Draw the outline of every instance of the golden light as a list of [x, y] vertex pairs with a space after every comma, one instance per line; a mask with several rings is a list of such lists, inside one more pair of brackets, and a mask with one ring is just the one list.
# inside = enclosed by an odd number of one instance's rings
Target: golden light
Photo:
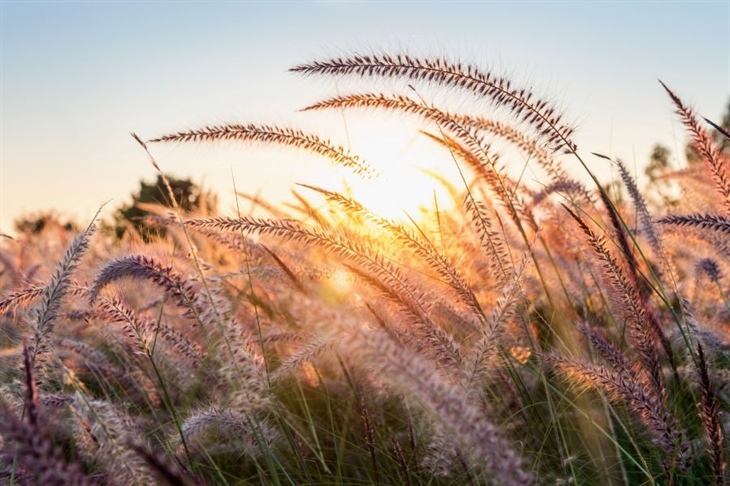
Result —
[[[455, 184], [455, 165], [449, 153], [410, 127], [407, 132], [403, 127], [395, 128], [386, 124], [380, 127], [361, 130], [352, 141], [353, 151], [359, 155], [379, 173], [379, 177], [372, 179], [364, 179], [348, 176], [341, 184], [343, 193], [351, 197], [377, 215], [391, 220], [408, 221], [409, 217], [417, 221], [422, 219], [424, 212], [433, 212], [437, 205], [440, 211], [453, 208], [453, 201], [443, 183], [428, 173], [436, 174]], [[464, 188], [457, 186], [459, 190]]]
[[509, 351], [511, 356], [521, 364], [524, 365], [527, 363], [532, 354], [532, 350], [530, 348], [519, 346], [512, 346]]
[[357, 181], [352, 185], [351, 190], [353, 198], [379, 216], [393, 220], [407, 220], [409, 216], [417, 221], [423, 212], [433, 210], [435, 205], [434, 196], [440, 204], [445, 204], [446, 197], [439, 193], [444, 190], [436, 186], [435, 181], [413, 167], [409, 166], [394, 166], [385, 171], [378, 179]]
[[330, 290], [340, 297], [346, 296], [351, 293], [354, 281], [353, 277], [348, 273], [342, 269], [334, 270], [334, 272], [327, 283]]

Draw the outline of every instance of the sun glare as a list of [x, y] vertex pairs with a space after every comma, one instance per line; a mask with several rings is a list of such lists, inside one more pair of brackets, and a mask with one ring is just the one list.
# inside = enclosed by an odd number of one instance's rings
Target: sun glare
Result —
[[385, 171], [378, 179], [356, 181], [351, 188], [352, 196], [361, 204], [378, 215], [391, 220], [405, 220], [409, 217], [418, 220], [421, 214], [434, 210], [435, 201], [446, 204], [443, 191], [434, 180], [413, 166], [394, 166]]
[[402, 128], [381, 127], [367, 130], [351, 144], [378, 173], [378, 177], [371, 179], [363, 179], [349, 176], [341, 184], [343, 192], [379, 216], [393, 220], [406, 221], [410, 218], [416, 221], [420, 220], [425, 213], [433, 212], [436, 208], [444, 210], [453, 206], [448, 190], [438, 178], [443, 178], [453, 183], [455, 174], [453, 163], [449, 158], [449, 154], [437, 147], [424, 136]]

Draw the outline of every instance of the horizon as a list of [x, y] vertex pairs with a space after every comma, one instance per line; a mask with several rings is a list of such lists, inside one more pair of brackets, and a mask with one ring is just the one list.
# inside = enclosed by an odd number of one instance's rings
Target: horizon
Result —
[[[719, 122], [730, 97], [730, 2], [540, 2], [376, 3], [312, 2], [308, 3], [26, 2], [0, 2], [0, 190], [0, 233], [13, 234], [12, 221], [22, 215], [55, 208], [82, 223], [89, 221], [103, 202], [110, 200], [101, 216], [107, 218], [139, 189], [139, 180], [154, 180], [156, 172], [129, 131], [148, 139], [167, 133], [230, 121], [293, 126], [334, 140], [384, 167], [422, 163], [432, 170], [445, 170], [431, 157], [426, 141], [417, 138], [419, 123], [409, 118], [350, 112], [328, 117], [296, 111], [331, 96], [360, 89], [386, 90], [386, 81], [356, 82], [338, 79], [306, 79], [286, 71], [296, 64], [354, 53], [400, 52], [462, 60], [504, 74], [558, 104], [567, 119], [578, 122], [576, 138], [581, 153], [597, 152], [620, 158], [640, 176], [655, 143], [671, 148], [674, 164], [682, 164], [685, 133], [657, 79], [661, 79], [700, 115]], [[340, 176], [326, 160], [299, 151], [249, 144], [220, 146], [189, 144], [172, 147], [154, 145], [149, 147], [166, 174], [204, 184], [221, 196], [221, 211], [231, 212], [233, 187], [278, 202], [286, 199], [295, 182], [312, 183], [336, 190]], [[602, 181], [611, 180], [612, 168], [591, 159]], [[396, 170], [391, 177], [412, 177]], [[435, 158], [450, 162], [440, 152]]]

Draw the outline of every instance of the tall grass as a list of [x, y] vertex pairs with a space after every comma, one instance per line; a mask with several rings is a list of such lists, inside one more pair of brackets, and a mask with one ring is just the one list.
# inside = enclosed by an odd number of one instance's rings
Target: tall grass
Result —
[[[418, 58], [402, 55], [348, 56], [295, 66], [292, 71], [308, 76], [392, 79], [410, 82], [410, 93], [354, 93], [314, 103], [307, 110], [381, 110], [405, 113], [422, 120], [417, 127], [463, 176], [458, 183], [443, 180], [456, 210], [431, 209], [420, 220], [392, 221], [332, 187], [300, 186], [299, 204], [286, 207], [261, 203], [252, 214], [190, 214], [161, 207], [145, 221], [165, 228], [164, 237], [145, 243], [130, 232], [120, 242], [92, 225], [75, 238], [59, 228], [1, 243], [0, 476], [8, 484], [632, 484], [725, 484], [730, 320], [725, 279], [729, 263], [728, 158], [714, 143], [704, 124], [676, 94], [663, 85], [706, 165], [693, 173], [681, 199], [699, 201], [687, 209], [650, 207], [624, 164], [577, 149], [571, 127], [554, 104], [525, 87], [474, 66], [437, 58]], [[238, 142], [282, 145], [312, 152], [363, 177], [378, 176], [369, 163], [325, 138], [293, 128], [262, 125], [221, 125], [159, 136], [141, 144]], [[414, 95], [425, 88], [470, 97], [497, 110], [454, 112]], [[592, 170], [616, 163], [627, 198], [611, 197]], [[504, 168], [527, 157], [546, 179], [534, 188]], [[587, 187], [562, 167], [571, 157], [583, 166], [596, 186]], [[665, 176], [682, 180], [687, 170]]]

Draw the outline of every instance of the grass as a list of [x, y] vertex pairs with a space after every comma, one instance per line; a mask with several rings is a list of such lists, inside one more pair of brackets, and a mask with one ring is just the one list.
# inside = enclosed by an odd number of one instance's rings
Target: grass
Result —
[[[95, 221], [77, 236], [47, 223], [42, 232], [0, 242], [0, 310], [0, 477], [8, 484], [496, 484], [725, 485], [729, 364], [727, 287], [730, 190], [727, 153], [720, 151], [703, 121], [662, 83], [704, 165], [663, 175], [680, 183], [682, 203], [667, 208], [650, 204], [622, 162], [577, 149], [570, 124], [553, 104], [529, 90], [471, 65], [400, 55], [352, 56], [299, 65], [291, 70], [307, 76], [377, 78], [409, 83], [409, 93], [356, 93], [318, 102], [306, 110], [385, 110], [420, 118], [422, 133], [462, 174], [459, 183], [443, 182], [456, 210], [425, 210], [420, 220], [392, 221], [372, 211], [344, 192], [309, 185], [299, 187], [299, 206], [277, 207], [261, 202], [248, 214], [193, 214], [160, 206], [145, 219], [150, 226], [165, 227], [164, 237], [144, 239], [130, 231], [119, 241]], [[262, 125], [220, 125], [161, 136], [145, 142], [134, 135], [159, 170], [151, 151], [156, 144], [236, 142], [282, 145], [313, 152], [361, 177], [378, 177], [368, 162], [325, 138], [293, 128]], [[482, 110], [458, 114], [425, 101], [427, 91], [473, 97]], [[609, 194], [590, 169], [588, 162], [617, 165], [626, 198]], [[528, 159], [545, 179], [533, 188], [504, 167]], [[588, 188], [562, 168], [569, 158], [578, 161], [596, 185]]]

